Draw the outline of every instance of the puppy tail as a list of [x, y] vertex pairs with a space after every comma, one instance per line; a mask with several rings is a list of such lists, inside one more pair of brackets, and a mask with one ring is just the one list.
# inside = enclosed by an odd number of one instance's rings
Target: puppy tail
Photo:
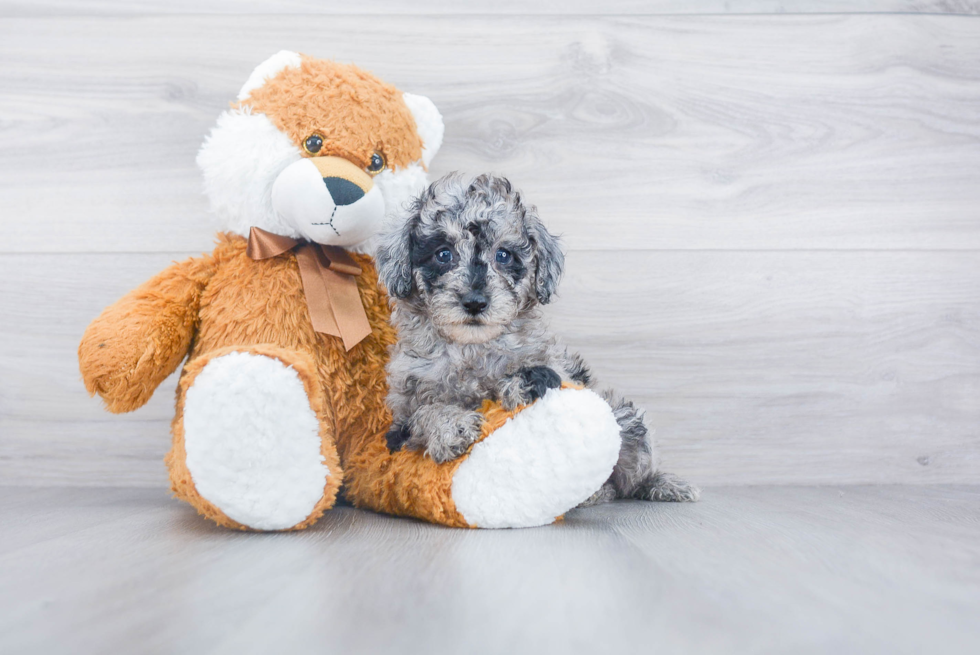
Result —
[[661, 471], [657, 471], [640, 485], [634, 494], [635, 497], [645, 500], [667, 502], [695, 502], [700, 498], [701, 490], [697, 487], [672, 474]]

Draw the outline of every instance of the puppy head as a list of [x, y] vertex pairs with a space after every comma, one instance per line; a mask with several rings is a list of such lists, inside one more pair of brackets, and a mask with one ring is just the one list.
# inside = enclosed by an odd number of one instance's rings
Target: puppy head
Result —
[[558, 238], [548, 232], [538, 217], [534, 206], [524, 204], [521, 195], [505, 178], [483, 174], [467, 185], [459, 175], [452, 174], [432, 183], [410, 206], [398, 225], [383, 235], [377, 257], [380, 277], [393, 298], [402, 300], [427, 316], [445, 338], [462, 343], [478, 343], [492, 339], [505, 332], [516, 318], [539, 303], [549, 302], [558, 285], [564, 261]]

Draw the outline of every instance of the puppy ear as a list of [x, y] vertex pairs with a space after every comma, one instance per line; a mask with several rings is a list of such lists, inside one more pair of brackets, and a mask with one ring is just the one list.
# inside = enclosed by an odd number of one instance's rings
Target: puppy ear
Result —
[[409, 215], [401, 219], [396, 219], [392, 226], [381, 235], [376, 257], [379, 278], [391, 297], [403, 299], [412, 295], [413, 287], [411, 256], [411, 240], [412, 230], [418, 215], [418, 202], [412, 204]]
[[558, 286], [564, 267], [564, 255], [561, 249], [559, 238], [548, 231], [537, 215], [536, 208], [531, 206], [525, 209], [525, 221], [529, 239], [534, 249], [535, 265], [535, 290], [538, 300], [542, 304], [549, 303]]
[[486, 196], [492, 203], [501, 198], [511, 211], [522, 217], [528, 240], [534, 253], [535, 267], [535, 291], [538, 301], [542, 304], [547, 304], [557, 289], [564, 267], [564, 255], [561, 249], [559, 238], [548, 231], [538, 216], [536, 207], [532, 205], [524, 205], [520, 191], [516, 190], [507, 178], [488, 173], [480, 175], [473, 179], [466, 193]]

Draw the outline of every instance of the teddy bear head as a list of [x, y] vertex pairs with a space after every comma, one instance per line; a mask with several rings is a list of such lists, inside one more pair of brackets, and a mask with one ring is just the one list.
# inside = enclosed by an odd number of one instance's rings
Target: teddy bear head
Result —
[[252, 226], [280, 235], [369, 252], [387, 214], [397, 210], [427, 184], [426, 168], [441, 145], [444, 129], [441, 115], [429, 98], [402, 92], [355, 66], [317, 59], [283, 50], [258, 66], [249, 77], [231, 108], [221, 114], [198, 154], [197, 162], [203, 173], [207, 197], [224, 230], [247, 237]]

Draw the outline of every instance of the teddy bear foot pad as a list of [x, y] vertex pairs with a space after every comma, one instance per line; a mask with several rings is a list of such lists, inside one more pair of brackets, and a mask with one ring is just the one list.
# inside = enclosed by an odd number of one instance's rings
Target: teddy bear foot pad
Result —
[[471, 526], [483, 528], [511, 528], [547, 525], [588, 498], [608, 480], [618, 459], [621, 444], [620, 429], [608, 404], [593, 391], [578, 389], [553, 389], [535, 403], [514, 416], [488, 438], [476, 444], [465, 461], [461, 463], [452, 480], [452, 496], [456, 509]]
[[323, 497], [325, 484], [331, 474], [321, 453], [320, 425], [297, 371], [275, 358], [244, 352], [233, 352], [210, 360], [196, 377], [186, 395], [183, 418], [187, 468], [200, 495], [231, 519], [248, 528], [259, 530], [279, 530], [291, 528], [307, 519]]

